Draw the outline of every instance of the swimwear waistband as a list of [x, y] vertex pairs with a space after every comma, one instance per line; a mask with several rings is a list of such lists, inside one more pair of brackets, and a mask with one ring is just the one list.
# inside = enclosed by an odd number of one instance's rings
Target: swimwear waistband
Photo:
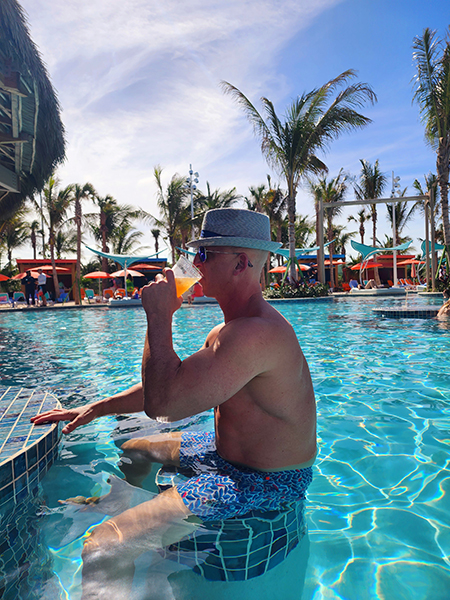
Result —
[[294, 465], [290, 465], [278, 468], [259, 468], [257, 469], [244, 464], [230, 461], [227, 461], [239, 468], [240, 467], [250, 468], [254, 470], [263, 472], [272, 473], [294, 470], [298, 470], [307, 468], [312, 466], [316, 459], [318, 453], [318, 449], [316, 451], [311, 459], [303, 463], [298, 464]]

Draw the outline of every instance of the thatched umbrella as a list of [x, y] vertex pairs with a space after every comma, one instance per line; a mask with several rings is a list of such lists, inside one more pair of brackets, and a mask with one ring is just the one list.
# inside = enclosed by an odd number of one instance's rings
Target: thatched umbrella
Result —
[[1, 0], [0, 5], [0, 102], [2, 120], [0, 124], [0, 142], [3, 151], [0, 155], [1, 174], [0, 179], [0, 213], [4, 219], [14, 213], [26, 197], [40, 191], [55, 168], [64, 159], [65, 151], [64, 129], [60, 116], [59, 102], [37, 48], [30, 36], [24, 11], [16, 0]]

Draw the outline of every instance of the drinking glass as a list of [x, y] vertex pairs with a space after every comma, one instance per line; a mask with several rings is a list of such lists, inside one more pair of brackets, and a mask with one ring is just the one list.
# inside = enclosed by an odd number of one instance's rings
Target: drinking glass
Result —
[[199, 281], [202, 275], [198, 269], [187, 259], [182, 255], [172, 268], [174, 274], [176, 286], [177, 297], [179, 297], [198, 281]]

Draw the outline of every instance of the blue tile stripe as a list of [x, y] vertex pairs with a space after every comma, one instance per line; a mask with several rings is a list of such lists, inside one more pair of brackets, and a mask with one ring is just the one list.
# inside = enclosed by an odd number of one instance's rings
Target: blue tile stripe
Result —
[[376, 314], [383, 317], [392, 318], [406, 318], [429, 319], [436, 317], [439, 310], [439, 308], [375, 308], [371, 310]]

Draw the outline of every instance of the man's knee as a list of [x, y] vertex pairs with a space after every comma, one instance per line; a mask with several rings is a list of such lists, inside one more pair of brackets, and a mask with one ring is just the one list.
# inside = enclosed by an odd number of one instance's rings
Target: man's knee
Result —
[[164, 464], [173, 464], [178, 465], [179, 461], [179, 453], [181, 441], [181, 434], [177, 432], [174, 433], [158, 434], [144, 438], [137, 438], [124, 442], [121, 447], [125, 457], [131, 460], [132, 462], [143, 466], [147, 462], [158, 462]]

